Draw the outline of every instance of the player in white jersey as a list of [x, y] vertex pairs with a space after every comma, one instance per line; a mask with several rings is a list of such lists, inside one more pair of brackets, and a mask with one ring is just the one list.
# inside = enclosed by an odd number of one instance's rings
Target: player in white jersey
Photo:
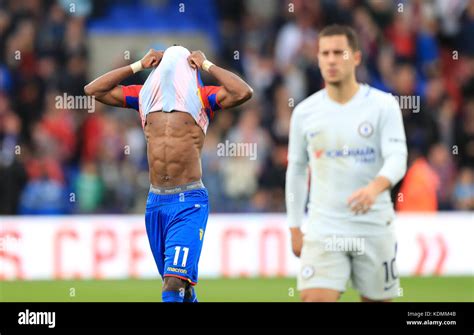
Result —
[[[396, 99], [391, 95], [356, 81], [355, 70], [362, 60], [355, 32], [347, 26], [333, 25], [322, 30], [319, 36], [318, 62], [325, 82], [325, 88], [315, 93], [296, 106], [291, 119], [286, 187], [286, 200], [293, 252], [301, 258], [301, 265], [297, 280], [303, 301], [337, 301], [350, 279], [354, 288], [359, 291], [362, 301], [388, 301], [398, 295], [399, 281], [396, 266], [397, 246], [392, 223], [394, 212], [389, 190], [405, 175], [407, 160], [407, 150], [401, 111]], [[308, 191], [308, 169], [310, 173], [310, 193], [308, 209], [308, 224], [304, 235], [301, 229]]]

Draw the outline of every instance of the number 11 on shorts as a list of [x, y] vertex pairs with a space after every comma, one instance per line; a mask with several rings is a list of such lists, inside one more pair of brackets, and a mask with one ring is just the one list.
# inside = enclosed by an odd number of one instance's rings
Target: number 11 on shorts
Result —
[[[183, 257], [181, 267], [185, 267], [186, 265], [187, 258], [188, 256], [189, 248], [185, 247], [181, 249], [183, 249]], [[180, 246], [176, 246], [175, 249], [175, 254], [174, 258], [173, 265], [178, 265], [178, 261], [181, 248]]]

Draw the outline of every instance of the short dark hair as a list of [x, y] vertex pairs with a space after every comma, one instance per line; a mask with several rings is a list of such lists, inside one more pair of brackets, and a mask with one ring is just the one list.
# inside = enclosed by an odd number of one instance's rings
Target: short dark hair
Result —
[[349, 45], [353, 51], [359, 51], [360, 47], [357, 35], [354, 29], [349, 26], [345, 25], [334, 24], [326, 27], [319, 33], [319, 38], [323, 37], [339, 35], [343, 35], [346, 36]]

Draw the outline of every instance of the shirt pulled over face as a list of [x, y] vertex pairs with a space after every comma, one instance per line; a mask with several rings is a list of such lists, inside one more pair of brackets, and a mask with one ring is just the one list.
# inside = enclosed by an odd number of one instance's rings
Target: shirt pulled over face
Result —
[[160, 111], [165, 112], [179, 111], [189, 113], [200, 127], [205, 134], [210, 121], [213, 119], [215, 111], [219, 110], [220, 106], [217, 100], [217, 93], [221, 86], [204, 86], [201, 80], [199, 71], [190, 66], [187, 59], [190, 54], [189, 50], [181, 46], [173, 46], [165, 50], [163, 57], [159, 65], [150, 74], [143, 85], [133, 85], [124, 87], [124, 103], [125, 107], [131, 107], [138, 110], [144, 126], [148, 113]]

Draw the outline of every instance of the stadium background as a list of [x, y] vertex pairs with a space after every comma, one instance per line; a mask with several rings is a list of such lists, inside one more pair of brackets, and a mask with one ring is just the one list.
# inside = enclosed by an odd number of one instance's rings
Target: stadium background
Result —
[[[204, 51], [210, 60], [242, 75], [255, 91], [253, 99], [241, 107], [220, 112], [209, 128], [202, 156], [203, 180], [209, 191], [214, 226], [235, 219], [243, 225], [248, 217], [259, 232], [258, 222], [277, 220], [276, 227], [284, 231], [284, 191], [289, 121], [294, 105], [323, 86], [315, 59], [317, 35], [321, 28], [330, 23], [350, 23], [359, 33], [364, 62], [358, 69], [359, 80], [396, 95], [420, 97], [420, 110], [403, 109], [409, 152], [409, 170], [405, 179], [393, 189], [393, 196], [403, 225], [413, 221], [433, 222], [434, 237], [448, 240], [448, 260], [463, 265], [451, 273], [436, 266], [434, 272], [423, 272], [419, 263], [413, 271], [405, 271], [402, 281], [404, 292], [399, 301], [474, 301], [472, 249], [466, 236], [472, 236], [474, 198], [474, 0], [436, 0], [390, 1], [386, 0], [288, 1], [267, 0], [133, 1], [63, 1], [17, 0], [0, 2], [0, 232], [5, 242], [17, 224], [20, 232], [35, 225], [53, 231], [64, 221], [73, 226], [75, 217], [82, 218], [80, 225], [100, 225], [104, 217], [123, 222], [130, 218], [139, 226], [149, 185], [145, 143], [137, 112], [112, 108], [96, 103], [92, 113], [84, 108], [57, 108], [56, 101], [65, 94], [74, 97], [84, 96], [83, 86], [100, 74], [141, 58], [149, 48], [163, 49], [175, 43]], [[155, 301], [160, 299], [159, 281], [148, 278], [112, 280], [52, 280], [14, 274], [13, 250], [1, 249], [0, 300]], [[293, 273], [275, 271], [264, 277], [256, 273], [216, 274], [198, 284], [199, 295], [203, 301], [297, 301]], [[257, 159], [218, 156], [216, 147], [227, 140], [236, 143], [257, 143]], [[416, 252], [431, 253], [430, 244], [414, 234]], [[452, 261], [451, 244], [463, 244], [465, 252]], [[124, 84], [142, 83], [147, 76], [145, 71], [129, 78]], [[356, 301], [354, 292], [350, 290], [342, 300]], [[25, 242], [18, 244], [32, 254], [32, 245]], [[75, 255], [68, 263], [81, 263], [80, 255]], [[215, 84], [210, 77], [203, 76], [205, 84]], [[72, 298], [70, 288], [82, 293]], [[422, 233], [431, 234], [430, 227], [424, 227]], [[249, 224], [245, 233], [254, 233]], [[49, 240], [37, 242], [40, 248]], [[87, 278], [100, 279], [91, 273]]]

